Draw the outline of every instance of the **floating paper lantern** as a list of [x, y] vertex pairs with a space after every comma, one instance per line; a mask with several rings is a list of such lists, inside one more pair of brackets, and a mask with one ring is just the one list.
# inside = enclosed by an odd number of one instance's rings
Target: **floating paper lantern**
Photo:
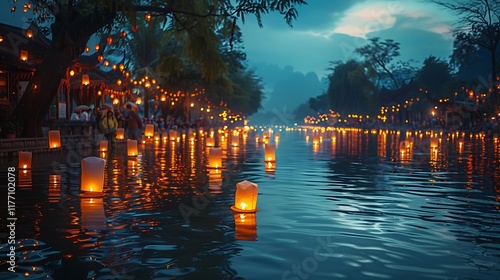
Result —
[[274, 162], [276, 161], [275, 154], [276, 145], [274, 144], [266, 144], [265, 147], [265, 161], [268, 162]]
[[89, 85], [90, 83], [90, 79], [89, 75], [82, 75], [82, 85]]
[[117, 128], [116, 131], [116, 139], [123, 140], [125, 137], [124, 128]]
[[32, 161], [32, 152], [26, 151], [19, 151], [18, 156], [18, 168], [21, 169], [31, 169]]
[[138, 149], [137, 140], [128, 140], [127, 143], [127, 155], [130, 156], [137, 156], [138, 154]]
[[81, 164], [81, 190], [85, 193], [82, 195], [87, 196], [102, 195], [103, 188], [104, 184], [104, 173], [106, 162], [106, 160], [99, 157], [90, 156], [82, 159]]
[[256, 241], [257, 236], [256, 221], [256, 213], [234, 213], [235, 229], [235, 238], [239, 240], [250, 241]]
[[178, 137], [178, 132], [175, 130], [169, 130], [169, 136], [171, 140], [172, 141], [176, 141], [179, 136]]
[[99, 145], [99, 151], [102, 152], [107, 152], [108, 150], [108, 140], [103, 139], [105, 140], [100, 140]]
[[146, 124], [145, 129], [144, 135], [149, 138], [153, 137], [154, 135], [154, 125], [152, 124]]
[[222, 149], [217, 147], [211, 147], [209, 150], [209, 168], [222, 168]]
[[56, 148], [60, 148], [61, 146], [60, 130], [49, 130], [48, 133], [48, 140], [49, 148], [51, 149]]
[[231, 135], [231, 145], [234, 147], [239, 146], [239, 136], [237, 135]]
[[439, 146], [439, 138], [435, 138], [434, 137], [430, 138], [430, 148], [433, 149], [437, 149]]
[[106, 215], [105, 217], [103, 198], [82, 198], [80, 202], [81, 212], [81, 224], [82, 228], [87, 229], [106, 229]]
[[236, 184], [235, 203], [231, 208], [233, 211], [246, 213], [245, 212], [253, 213], [259, 209], [255, 206], [257, 205], [258, 189], [258, 185], [249, 181], [245, 180]]
[[215, 139], [212, 137], [207, 137], [206, 140], [205, 144], [207, 147], [211, 147], [215, 146]]

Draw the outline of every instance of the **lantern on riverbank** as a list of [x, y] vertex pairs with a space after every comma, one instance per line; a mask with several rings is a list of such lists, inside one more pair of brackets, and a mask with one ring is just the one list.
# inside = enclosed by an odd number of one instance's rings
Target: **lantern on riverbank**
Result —
[[107, 152], [108, 150], [108, 140], [103, 139], [105, 140], [100, 140], [99, 145], [99, 151], [102, 152]]
[[87, 229], [106, 229], [106, 215], [105, 217], [103, 198], [82, 198], [80, 202], [81, 212], [81, 224], [82, 228]]
[[116, 139], [121, 140], [125, 139], [124, 130], [124, 128], [117, 128], [116, 131]]
[[19, 151], [18, 156], [18, 168], [21, 169], [31, 169], [32, 161], [32, 152], [26, 151]]
[[60, 130], [49, 130], [48, 133], [48, 140], [49, 148], [51, 149], [60, 148], [61, 146]]
[[148, 138], [150, 138], [154, 136], [154, 125], [152, 124], [146, 124], [145, 129], [144, 135]]
[[138, 155], [138, 149], [137, 140], [129, 140], [131, 139], [127, 140], [127, 155], [133, 157]]
[[256, 221], [256, 213], [234, 213], [235, 229], [235, 238], [239, 240], [250, 241], [256, 241], [257, 236]]
[[81, 196], [98, 196], [102, 195], [104, 183], [104, 173], [106, 162], [106, 160], [99, 157], [90, 156], [82, 159], [81, 164], [81, 191], [85, 192]]
[[211, 147], [209, 150], [209, 157], [208, 155], [209, 161], [209, 168], [222, 168], [222, 149], [217, 147]]
[[274, 144], [266, 144], [265, 147], [265, 157], [264, 161], [267, 162], [275, 162], [276, 160], [275, 155], [276, 145]]
[[249, 181], [245, 180], [236, 184], [235, 203], [231, 208], [233, 211], [237, 212], [248, 213], [252, 213], [258, 211], [257, 205], [258, 189], [258, 185]]

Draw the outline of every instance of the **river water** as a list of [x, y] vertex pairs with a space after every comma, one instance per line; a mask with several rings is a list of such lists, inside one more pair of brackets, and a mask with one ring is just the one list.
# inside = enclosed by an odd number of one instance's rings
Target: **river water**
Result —
[[[192, 140], [149, 142], [139, 145], [139, 157], [127, 157], [125, 144], [117, 144], [114, 151], [101, 155], [96, 149], [85, 145], [43, 154], [33, 154], [33, 169], [26, 174], [20, 171], [16, 180], [15, 204], [16, 273], [8, 272], [10, 246], [2, 245], [0, 279], [327, 279], [500, 279], [500, 143], [497, 138], [474, 134], [407, 133], [403, 131], [373, 131], [350, 129], [324, 132], [282, 129], [275, 127], [271, 139], [279, 132], [280, 136], [276, 144], [276, 163], [270, 170], [264, 160], [264, 143], [255, 140], [255, 135], [266, 131], [258, 130], [240, 141], [238, 147], [231, 147], [221, 140], [217, 141], [224, 148], [223, 167], [218, 174], [206, 168], [208, 151], [199, 135]], [[90, 155], [107, 158], [103, 197], [85, 198], [80, 196], [81, 159]], [[235, 195], [235, 184], [244, 180], [259, 184], [258, 211], [254, 214], [238, 214], [231, 210]], [[4, 158], [0, 160], [2, 186], [7, 186], [7, 167], [17, 165], [17, 158]], [[0, 210], [2, 221], [7, 217], [7, 204], [4, 198]], [[2, 187], [2, 197], [7, 197], [7, 187]], [[4, 233], [9, 231], [2, 223]]]

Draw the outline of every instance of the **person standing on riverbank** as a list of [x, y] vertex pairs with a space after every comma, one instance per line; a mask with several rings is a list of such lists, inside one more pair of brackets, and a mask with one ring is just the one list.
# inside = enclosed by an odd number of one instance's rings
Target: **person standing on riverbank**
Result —
[[104, 134], [108, 141], [108, 147], [110, 147], [110, 149], [113, 149], [115, 145], [116, 140], [116, 131], [118, 127], [118, 122], [114, 115], [114, 113], [112, 110], [108, 110], [105, 117], [102, 119], [101, 123], [102, 129], [103, 127]]
[[126, 108], [127, 110], [129, 115], [127, 127], [128, 129], [128, 137], [133, 140], [139, 140], [141, 139], [141, 135], [140, 131], [143, 127], [142, 121], [135, 111], [133, 111], [131, 104], [127, 104]]

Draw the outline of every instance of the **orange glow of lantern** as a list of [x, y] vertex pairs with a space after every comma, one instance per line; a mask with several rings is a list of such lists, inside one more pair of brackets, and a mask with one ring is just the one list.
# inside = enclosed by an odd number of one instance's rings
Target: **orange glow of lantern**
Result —
[[82, 75], [82, 85], [89, 85], [90, 83], [90, 79], [89, 75]]
[[222, 193], [222, 187], [221, 189], [222, 181], [222, 173], [220, 169], [209, 169], [209, 189], [211, 194], [217, 194]]
[[208, 155], [209, 161], [209, 168], [222, 168], [222, 149], [217, 147], [210, 147], [209, 152], [209, 157]]
[[152, 17], [150, 13], [147, 13], [145, 16], [145, 20], [149, 23]]
[[107, 41], [108, 45], [111, 45], [113, 42], [113, 38], [112, 37], [108, 37], [106, 41]]
[[103, 188], [104, 184], [104, 173], [106, 162], [106, 160], [99, 157], [90, 156], [82, 159], [81, 164], [81, 191], [85, 192], [81, 196], [89, 196], [102, 195]]
[[235, 203], [231, 208], [233, 211], [237, 212], [248, 213], [252, 213], [258, 211], [257, 205], [258, 189], [258, 185], [249, 181], [245, 180], [236, 184]]
[[276, 160], [275, 155], [276, 145], [274, 144], [266, 144], [265, 147], [265, 161], [268, 162], [275, 162]]
[[440, 139], [436, 138], [432, 137], [434, 138], [430, 138], [430, 147], [432, 150], [437, 149], [438, 149], [439, 145], [439, 140]]
[[123, 140], [125, 138], [124, 129], [125, 128], [117, 128], [116, 131], [116, 139]]
[[97, 59], [98, 59], [99, 62], [102, 62], [103, 58], [104, 59], [102, 55], [99, 55]]
[[61, 195], [60, 191], [61, 183], [61, 175], [59, 174], [52, 174], [50, 175], [49, 176], [49, 181], [48, 198], [49, 202], [54, 203], [55, 203], [59, 202]]
[[82, 228], [87, 229], [94, 229], [92, 230], [98, 229], [98, 230], [102, 229], [106, 229], [106, 215], [105, 217], [103, 198], [82, 198], [80, 202], [81, 212], [81, 224]]
[[86, 46], [85, 48], [85, 52], [88, 53], [90, 52], [90, 47]]
[[61, 147], [61, 143], [60, 132], [59, 130], [49, 130], [48, 133], [48, 144], [50, 149], [59, 148]]
[[95, 44], [94, 48], [96, 52], [99, 51], [100, 47], [99, 44]]
[[269, 162], [265, 162], [265, 172], [268, 173], [275, 173], [275, 171], [276, 163], [274, 162], [267, 161]]
[[138, 154], [138, 149], [137, 140], [127, 140], [127, 155], [130, 156], [137, 156]]
[[20, 53], [20, 60], [25, 61], [29, 60], [28, 59], [28, 51], [24, 50], [21, 50]]
[[215, 139], [212, 137], [207, 137], [205, 143], [205, 144], [207, 147], [211, 147], [215, 146]]
[[169, 130], [169, 136], [172, 141], [176, 141], [179, 136], [178, 137], [178, 132], [175, 130]]
[[19, 151], [18, 156], [18, 168], [21, 169], [31, 169], [32, 161], [32, 152], [26, 151]]
[[256, 213], [234, 213], [235, 229], [235, 238], [239, 240], [250, 241], [256, 241], [257, 239], [256, 217]]
[[231, 146], [235, 147], [239, 146], [239, 136], [237, 135], [231, 135]]
[[108, 150], [108, 140], [104, 139], [102, 140], [100, 140], [99, 145], [99, 151], [102, 152], [107, 152]]
[[145, 129], [144, 135], [149, 138], [153, 137], [154, 135], [154, 125], [152, 124], [146, 124]]
[[30, 29], [29, 28], [26, 32], [26, 36], [29, 38], [32, 38], [33, 36], [33, 31]]

